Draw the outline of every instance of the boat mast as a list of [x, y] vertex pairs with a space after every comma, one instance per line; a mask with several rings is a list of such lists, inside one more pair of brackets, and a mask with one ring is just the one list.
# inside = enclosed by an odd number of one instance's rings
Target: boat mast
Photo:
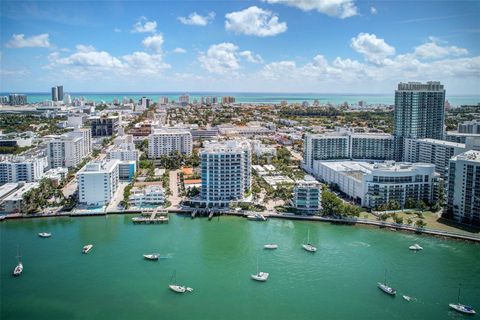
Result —
[[460, 303], [460, 299], [461, 287], [461, 283], [459, 283], [458, 295], [457, 299], [458, 303]]
[[387, 269], [385, 269], [384, 282], [385, 285], [387, 285], [387, 280], [386, 282], [387, 276]]

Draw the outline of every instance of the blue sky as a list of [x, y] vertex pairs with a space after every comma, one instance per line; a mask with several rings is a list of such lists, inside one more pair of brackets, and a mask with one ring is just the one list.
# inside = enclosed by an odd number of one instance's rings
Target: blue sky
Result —
[[441, 80], [450, 94], [480, 94], [480, 1], [366, 1], [344, 0], [264, 0], [260, 1], [49, 1], [0, 1], [1, 57], [0, 92], [47, 92], [52, 85], [63, 84], [67, 92], [136, 91], [235, 91], [349, 93], [391, 93], [399, 81]]

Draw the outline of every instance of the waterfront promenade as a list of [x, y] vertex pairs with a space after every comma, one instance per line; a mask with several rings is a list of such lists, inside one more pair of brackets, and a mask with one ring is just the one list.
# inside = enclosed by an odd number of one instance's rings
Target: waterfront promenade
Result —
[[[393, 231], [403, 231], [442, 237], [446, 237], [454, 239], [470, 241], [480, 243], [480, 235], [451, 232], [442, 230], [427, 228], [420, 228], [409, 225], [359, 218], [337, 218], [309, 215], [296, 215], [292, 213], [282, 213], [265, 212], [261, 213], [267, 218], [282, 219], [297, 220], [319, 222], [325, 222], [337, 224], [354, 225], [362, 225], [383, 228], [387, 228]], [[5, 219], [26, 219], [35, 218], [58, 217], [81, 217], [98, 216], [113, 215], [132, 214], [145, 213], [147, 210], [131, 209], [123, 211], [114, 210], [102, 212], [82, 213], [63, 212], [25, 215], [21, 214], [14, 214], [4, 215]], [[222, 215], [229, 216], [238, 216], [245, 217], [252, 212], [224, 210], [215, 213], [216, 216]], [[196, 210], [192, 209], [166, 209], [166, 211], [174, 214], [183, 214], [190, 215]], [[212, 213], [208, 212], [207, 216]], [[198, 212], [195, 216], [199, 216]]]

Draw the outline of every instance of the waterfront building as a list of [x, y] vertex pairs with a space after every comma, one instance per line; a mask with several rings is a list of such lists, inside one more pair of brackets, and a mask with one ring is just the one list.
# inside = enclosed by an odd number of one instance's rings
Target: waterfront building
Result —
[[7, 105], [9, 102], [9, 97], [7, 96], [0, 96], [0, 105]]
[[244, 200], [251, 191], [251, 150], [250, 145], [247, 141], [241, 140], [228, 140], [230, 141], [205, 143], [203, 148], [200, 153], [201, 167], [201, 191], [200, 195], [201, 201], [209, 207], [228, 207], [231, 202], [236, 202]]
[[23, 196], [28, 192], [34, 189], [39, 187], [39, 182], [30, 182], [28, 183], [21, 183], [19, 189], [17, 189], [12, 193], [5, 197], [2, 201], [0, 205], [0, 211], [3, 211], [7, 213], [21, 213], [24, 209], [24, 203]]
[[123, 160], [118, 163], [119, 179], [119, 180], [124, 181], [132, 181], [135, 175], [137, 167], [137, 162], [134, 160]]
[[321, 184], [312, 177], [307, 175], [302, 181], [297, 182], [294, 188], [294, 194], [292, 203], [293, 207], [299, 211], [304, 212], [311, 214], [318, 212], [321, 208]]
[[163, 190], [160, 186], [146, 186], [141, 188], [135, 187], [131, 189], [130, 194], [128, 201], [130, 206], [139, 207], [155, 206], [162, 205], [165, 201], [165, 194]]
[[42, 176], [45, 169], [48, 165], [47, 157], [39, 155], [34, 157], [20, 156], [13, 156], [4, 156], [0, 157], [0, 184], [18, 182], [33, 182], [41, 179]]
[[188, 105], [190, 101], [190, 97], [187, 95], [183, 95], [179, 97], [179, 101], [180, 105], [184, 106]]
[[148, 137], [148, 155], [149, 159], [158, 159], [165, 155], [168, 155], [174, 152], [179, 152], [188, 156], [192, 155], [192, 135], [189, 130], [184, 129], [180, 129], [169, 128], [165, 129], [155, 129]]
[[57, 86], [58, 101], [63, 101], [64, 99], [63, 85], [61, 85]]
[[159, 97], [159, 105], [165, 105], [169, 103], [169, 101], [168, 97], [164, 96], [165, 97]]
[[473, 225], [480, 226], [480, 151], [470, 150], [451, 158], [450, 162], [447, 194], [446, 217], [451, 218], [459, 222]]
[[191, 130], [192, 137], [194, 140], [201, 139], [211, 139], [216, 137], [219, 135], [219, 131], [218, 128], [207, 128], [205, 129], [195, 129]]
[[22, 105], [26, 105], [27, 103], [27, 96], [24, 94], [10, 94], [9, 97], [9, 103], [11, 106]]
[[96, 116], [91, 118], [90, 116], [92, 137], [102, 137], [111, 136], [117, 133], [119, 124], [119, 116], [114, 116], [102, 117]]
[[344, 130], [337, 128], [337, 132], [332, 132], [321, 134], [306, 134], [304, 138], [304, 159], [303, 168], [309, 172], [313, 169], [313, 162], [317, 160], [330, 160], [341, 159], [364, 160], [372, 160], [376, 161], [385, 160], [392, 160], [394, 157], [394, 138], [392, 135], [383, 133], [356, 133], [352, 130]]
[[445, 114], [444, 108], [445, 102], [445, 91], [444, 86], [439, 82], [435, 81], [431, 81], [426, 83], [413, 82], [403, 83], [399, 83], [395, 95], [394, 126], [396, 160], [402, 160], [403, 155], [404, 141], [407, 138], [415, 138], [417, 139], [428, 138], [440, 140], [443, 138]]
[[99, 161], [92, 161], [82, 168], [77, 174], [78, 183], [79, 203], [84, 205], [93, 206], [103, 206], [108, 204], [114, 196], [119, 184], [119, 160], [113, 159], [115, 160]]
[[476, 134], [480, 134], [480, 121], [479, 119], [475, 119], [471, 121], [466, 121], [458, 124], [458, 132], [461, 133]]
[[417, 163], [396, 163], [393, 161], [388, 161], [374, 164], [366, 162], [356, 161], [314, 161], [313, 173], [315, 177], [331, 185], [334, 185], [352, 200], [364, 207], [369, 208], [375, 208], [390, 201], [396, 201], [403, 208], [407, 200], [414, 201], [422, 200], [427, 204], [434, 204], [438, 199], [439, 177], [438, 173], [435, 173], [435, 166], [431, 164]]
[[441, 178], [443, 179], [447, 178], [447, 176], [449, 161], [452, 157], [466, 151], [467, 150], [465, 144], [458, 143], [434, 139], [413, 139], [407, 138], [404, 142], [404, 160], [410, 162], [415, 162], [430, 163], [435, 165], [435, 171], [439, 173]]

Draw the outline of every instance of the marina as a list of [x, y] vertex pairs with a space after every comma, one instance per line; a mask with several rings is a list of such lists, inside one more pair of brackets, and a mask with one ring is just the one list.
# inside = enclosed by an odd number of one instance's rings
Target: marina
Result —
[[[199, 314], [208, 319], [268, 319], [355, 318], [362, 319], [388, 317], [392, 319], [454, 319], [460, 315], [448, 305], [457, 300], [458, 283], [463, 282], [461, 303], [476, 308], [480, 290], [475, 284], [480, 282], [480, 250], [476, 244], [378, 229], [270, 218], [267, 223], [253, 223], [244, 218], [223, 216], [214, 220], [200, 219], [191, 220], [189, 216], [171, 215], [168, 228], [152, 228], [131, 223], [132, 214], [82, 218], [50, 218], [7, 221], [1, 224], [1, 262], [2, 302], [1, 318], [37, 318], [66, 319], [73, 313], [80, 318], [101, 317], [105, 319], [117, 319], [119, 313], [126, 318], [138, 317], [137, 311], [142, 310], [142, 318], [152, 318], [160, 314], [169, 319], [187, 319]], [[404, 299], [390, 299], [374, 285], [383, 278], [384, 269], [388, 269], [388, 284], [393, 284], [398, 294], [416, 297], [407, 303]], [[29, 268], [20, 278], [14, 278], [11, 273], [15, 265], [18, 243], [21, 249], [22, 261]], [[140, 257], [156, 250], [172, 257], [159, 263], [148, 263]], [[269, 273], [268, 281], [262, 285], [248, 278], [255, 273], [257, 256], [260, 262], [261, 271]], [[316, 255], [307, 255], [300, 246], [309, 231], [310, 242], [319, 245]], [[176, 295], [168, 285], [188, 286], [195, 289], [193, 294]], [[96, 246], [87, 259], [78, 254], [78, 249], [91, 242]], [[422, 254], [412, 254], [406, 247], [418, 242], [424, 249]], [[267, 235], [276, 242], [278, 250], [264, 250]], [[56, 235], [47, 241], [39, 241], [37, 234], [46, 230]], [[20, 296], [30, 302], [20, 307], [15, 302]], [[175, 269], [179, 283], [172, 282], [171, 275]], [[211, 296], [216, 296], [215, 308], [211, 308]], [[318, 300], [331, 307], [318, 308]], [[58, 281], [52, 282], [48, 275], [53, 273]], [[350, 308], [341, 307], [346, 298]], [[238, 296], [244, 297], [242, 304], [238, 303]], [[67, 297], [60, 292], [69, 292]], [[259, 307], [268, 305], [268, 310]]]
[[157, 224], [168, 223], [169, 219], [168, 214], [168, 212], [164, 211], [159, 211], [158, 207], [152, 212], [142, 212], [141, 216], [133, 217], [131, 221], [135, 224]]

